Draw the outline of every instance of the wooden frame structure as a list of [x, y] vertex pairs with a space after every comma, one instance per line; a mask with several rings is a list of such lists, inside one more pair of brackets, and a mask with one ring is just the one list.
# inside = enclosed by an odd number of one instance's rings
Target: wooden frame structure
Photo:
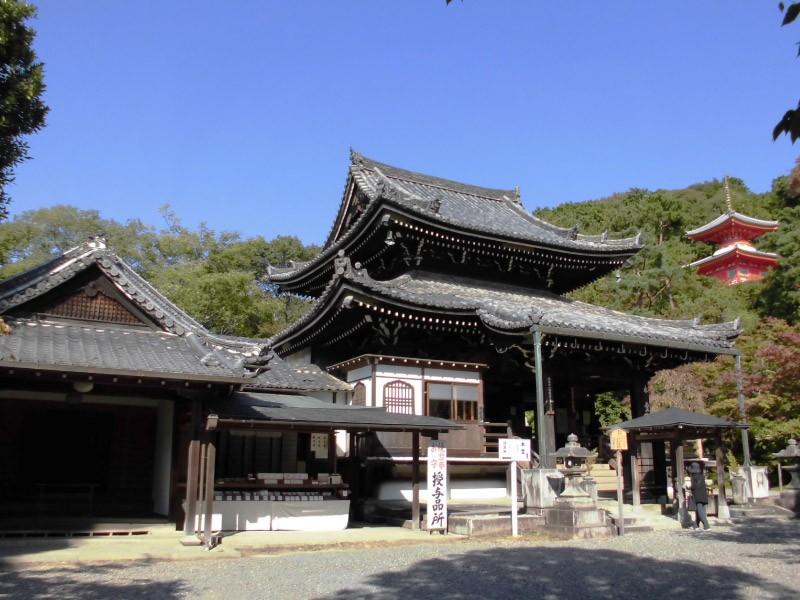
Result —
[[631, 478], [632, 504], [636, 508], [641, 502], [640, 456], [642, 443], [656, 441], [669, 442], [671, 450], [671, 476], [673, 488], [675, 508], [683, 526], [687, 523], [688, 516], [686, 499], [683, 493], [683, 476], [685, 469], [684, 442], [688, 440], [705, 439], [712, 439], [716, 441], [715, 459], [716, 481], [718, 488], [718, 515], [725, 518], [730, 516], [724, 487], [725, 455], [725, 448], [722, 436], [724, 431], [732, 429], [746, 429], [747, 425], [728, 421], [708, 415], [672, 408], [620, 423], [609, 428], [609, 431], [619, 429], [627, 431], [630, 437], [628, 441]]

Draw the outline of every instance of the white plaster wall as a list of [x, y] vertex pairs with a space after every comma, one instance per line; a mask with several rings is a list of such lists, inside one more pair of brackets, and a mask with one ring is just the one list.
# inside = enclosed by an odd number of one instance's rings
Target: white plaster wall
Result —
[[371, 377], [372, 371], [372, 365], [366, 365], [347, 372], [346, 382], [351, 382], [358, 381], [360, 380]]
[[426, 368], [424, 374], [426, 380], [435, 381], [458, 383], [464, 382], [469, 383], [476, 383], [480, 381], [480, 373], [476, 371], [464, 371], [441, 369]]
[[174, 401], [162, 399], [158, 401], [154, 461], [152, 494], [153, 500], [153, 513], [166, 516], [169, 512], [171, 470], [172, 462], [173, 429], [174, 421]]

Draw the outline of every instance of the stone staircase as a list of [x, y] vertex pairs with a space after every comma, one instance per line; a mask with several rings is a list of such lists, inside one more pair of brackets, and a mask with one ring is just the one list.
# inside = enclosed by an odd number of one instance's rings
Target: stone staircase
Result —
[[607, 463], [594, 463], [589, 468], [588, 476], [595, 480], [597, 487], [598, 495], [602, 497], [608, 497], [615, 496], [616, 492], [616, 471], [610, 467]]

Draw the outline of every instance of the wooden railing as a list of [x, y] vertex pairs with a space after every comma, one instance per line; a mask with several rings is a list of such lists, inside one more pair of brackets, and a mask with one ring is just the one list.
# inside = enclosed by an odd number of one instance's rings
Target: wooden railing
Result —
[[512, 436], [508, 423], [504, 423], [482, 422], [481, 425], [483, 429], [483, 447], [482, 451], [484, 455], [497, 455], [499, 451], [499, 439]]

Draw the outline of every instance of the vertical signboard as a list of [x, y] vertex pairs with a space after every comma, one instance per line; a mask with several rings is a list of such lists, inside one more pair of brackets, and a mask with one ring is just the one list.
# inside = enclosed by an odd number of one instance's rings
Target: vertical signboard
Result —
[[518, 499], [517, 486], [517, 461], [530, 462], [531, 454], [531, 447], [529, 439], [514, 438], [501, 438], [499, 441], [499, 459], [510, 461], [509, 472], [511, 487], [511, 505], [512, 527], [512, 536], [518, 536], [518, 510], [517, 503]]
[[427, 490], [428, 494], [427, 509], [427, 528], [430, 531], [438, 530], [447, 532], [447, 450], [445, 441], [437, 440], [431, 440], [428, 445], [427, 472]]
[[617, 490], [618, 512], [618, 535], [624, 535], [624, 512], [623, 508], [624, 504], [623, 493], [622, 466], [622, 456], [621, 452], [628, 449], [627, 431], [620, 429], [616, 429], [611, 431], [610, 435], [611, 449], [616, 452], [616, 476]]

